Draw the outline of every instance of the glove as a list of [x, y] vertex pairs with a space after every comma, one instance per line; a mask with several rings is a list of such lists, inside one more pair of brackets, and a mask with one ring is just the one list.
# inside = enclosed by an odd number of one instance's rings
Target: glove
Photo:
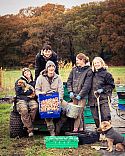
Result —
[[103, 91], [103, 89], [98, 89], [96, 92], [99, 94], [101, 94]]
[[75, 98], [78, 100], [82, 99], [81, 98], [81, 96], [77, 95]]
[[74, 96], [73, 92], [70, 92], [70, 96], [69, 94], [70, 98], [74, 98]]

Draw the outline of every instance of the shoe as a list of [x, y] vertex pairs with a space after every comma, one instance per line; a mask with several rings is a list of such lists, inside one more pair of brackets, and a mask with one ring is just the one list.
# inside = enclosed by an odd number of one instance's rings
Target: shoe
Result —
[[55, 136], [55, 132], [54, 131], [50, 131], [50, 135], [53, 136]]
[[31, 132], [27, 135], [30, 137], [32, 137], [34, 135], [33, 132]]
[[78, 128], [74, 128], [73, 132], [78, 132]]

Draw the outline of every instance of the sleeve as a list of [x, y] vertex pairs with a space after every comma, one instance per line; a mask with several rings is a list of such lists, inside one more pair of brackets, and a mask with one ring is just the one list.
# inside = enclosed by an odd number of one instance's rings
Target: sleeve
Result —
[[73, 68], [69, 75], [67, 82], [67, 86], [68, 92], [73, 92], [73, 87], [72, 89], [73, 81]]
[[16, 96], [22, 96], [20, 95], [27, 96], [28, 96], [32, 94], [33, 92], [33, 90], [31, 89], [26, 90], [28, 91], [24, 91], [24, 89], [20, 86], [16, 85], [18, 84], [18, 79], [17, 82], [15, 84], [15, 88]]
[[115, 87], [114, 80], [114, 79], [110, 73], [107, 73], [105, 79], [105, 85], [103, 87], [104, 93], [109, 93], [110, 95]]
[[42, 81], [40, 77], [41, 76], [39, 76], [36, 81], [35, 88], [35, 92], [37, 96], [42, 92]]
[[55, 58], [54, 61], [56, 68], [55, 70], [56, 74], [59, 74], [59, 71], [58, 60], [57, 54], [55, 54]]
[[64, 94], [63, 83], [60, 76], [59, 77], [58, 85], [59, 84], [58, 90], [60, 99], [63, 99]]
[[38, 55], [37, 53], [35, 60], [35, 82], [36, 80], [39, 75], [41, 71], [40, 68], [41, 70], [40, 64], [40, 60]]
[[79, 91], [79, 95], [83, 98], [89, 94], [91, 87], [92, 83], [93, 73], [91, 70], [89, 70], [86, 75], [84, 83], [82, 88], [80, 92]]

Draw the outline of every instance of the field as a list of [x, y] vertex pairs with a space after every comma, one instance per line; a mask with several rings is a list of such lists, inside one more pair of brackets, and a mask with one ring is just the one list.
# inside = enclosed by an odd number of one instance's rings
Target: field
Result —
[[[82, 145], [77, 149], [60, 149], [62, 150], [56, 149], [46, 149], [44, 144], [44, 140], [43, 137], [48, 134], [37, 132], [33, 138], [20, 138], [22, 139], [17, 138], [13, 139], [9, 137], [9, 121], [10, 111], [12, 110], [12, 106], [13, 105], [5, 103], [7, 104], [0, 104], [0, 156], [58, 156], [85, 156], [99, 156], [100, 154], [94, 150], [91, 149], [90, 145]], [[2, 88], [0, 91], [0, 97], [8, 96], [10, 95], [14, 95], [14, 84], [17, 78], [21, 75], [21, 71], [19, 70], [15, 70], [11, 71], [7, 70], [3, 70], [2, 75]], [[123, 84], [125, 84], [125, 67], [113, 67], [109, 68], [109, 70], [112, 74], [115, 80], [116, 83], [119, 78], [121, 82]], [[71, 68], [63, 68], [65, 69], [60, 69], [60, 74], [62, 77], [63, 81], [66, 81]], [[33, 73], [34, 75], [34, 70]]]

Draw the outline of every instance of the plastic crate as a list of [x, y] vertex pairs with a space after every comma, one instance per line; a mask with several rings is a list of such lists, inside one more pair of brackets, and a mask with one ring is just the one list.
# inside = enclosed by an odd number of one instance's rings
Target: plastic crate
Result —
[[44, 138], [44, 142], [46, 146], [46, 148], [78, 148], [78, 143], [79, 141], [78, 136], [47, 136], [45, 137]]
[[92, 116], [90, 117], [84, 117], [84, 123], [87, 124], [95, 124], [94, 118]]
[[118, 103], [121, 104], [125, 104], [125, 99], [118, 99]]
[[124, 110], [125, 112], [125, 105], [121, 104], [118, 104], [118, 109], [120, 110]]
[[39, 94], [38, 98], [39, 104], [39, 110], [40, 118], [59, 118], [60, 116], [61, 109], [60, 106], [59, 94], [58, 92], [54, 92], [52, 93], [45, 94], [43, 95], [44, 94]]
[[71, 97], [70, 99], [67, 87], [67, 83], [65, 82], [63, 82], [64, 93], [64, 97], [63, 97], [65, 101], [69, 102], [70, 100], [71, 102]]
[[92, 114], [90, 108], [86, 107], [84, 110], [84, 116], [87, 117], [92, 116]]
[[125, 133], [120, 134], [124, 137], [125, 137]]
[[116, 86], [116, 91], [119, 92], [125, 92], [125, 85], [120, 85]]
[[118, 98], [121, 99], [125, 99], [125, 92], [117, 92]]

